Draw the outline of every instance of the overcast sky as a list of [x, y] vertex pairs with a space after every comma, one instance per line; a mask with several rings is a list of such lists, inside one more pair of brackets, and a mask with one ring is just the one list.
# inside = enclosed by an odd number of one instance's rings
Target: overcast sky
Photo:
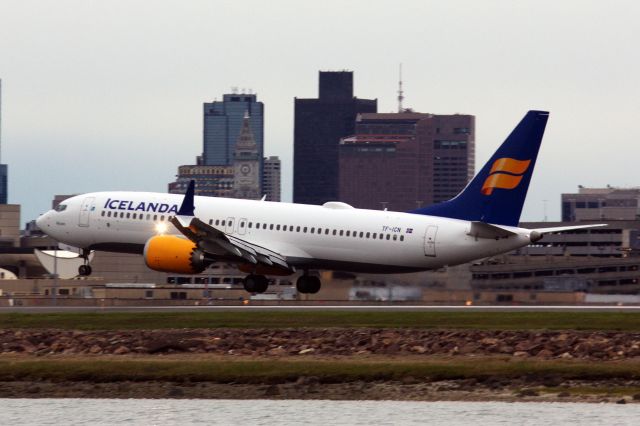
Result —
[[355, 95], [362, 98], [377, 98], [380, 112], [395, 111], [398, 63], [404, 68], [405, 105], [420, 112], [475, 114], [478, 170], [529, 108], [552, 112], [523, 214], [523, 220], [543, 220], [546, 199], [549, 220], [559, 219], [561, 192], [574, 192], [578, 186], [640, 186], [638, 124], [640, 109], [640, 1], [444, 1], [194, 1], [64, 1], [0, 0], [0, 76], [3, 85], [2, 116], [2, 162], [9, 164], [9, 202], [23, 205], [22, 223], [32, 219], [49, 208], [53, 195], [117, 189], [164, 191], [181, 164], [191, 164], [202, 149], [202, 102], [219, 99], [233, 87], [252, 89], [265, 104], [265, 153], [283, 159], [283, 199], [292, 199], [293, 97], [317, 97], [318, 70], [354, 70]]

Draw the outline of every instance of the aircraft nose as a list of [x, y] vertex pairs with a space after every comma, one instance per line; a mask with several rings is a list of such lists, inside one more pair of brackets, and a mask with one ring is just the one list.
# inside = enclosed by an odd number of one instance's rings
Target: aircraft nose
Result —
[[45, 230], [49, 221], [50, 216], [49, 212], [48, 212], [39, 216], [36, 220], [36, 224], [41, 230]]

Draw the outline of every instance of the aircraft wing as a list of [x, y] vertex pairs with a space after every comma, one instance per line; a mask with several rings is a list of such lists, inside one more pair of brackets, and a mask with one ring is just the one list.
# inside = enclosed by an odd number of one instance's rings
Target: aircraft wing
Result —
[[260, 264], [292, 271], [295, 269], [287, 262], [285, 257], [277, 252], [238, 237], [226, 233], [202, 221], [194, 215], [194, 181], [191, 181], [177, 215], [169, 221], [184, 235], [201, 249], [211, 255], [223, 257], [235, 257], [255, 265]]
[[195, 217], [188, 218], [175, 216], [171, 221], [181, 233], [195, 243], [203, 250], [208, 253], [222, 256], [229, 255], [245, 259], [248, 263], [257, 264], [262, 264], [268, 266], [273, 266], [291, 270], [292, 268], [287, 262], [284, 256], [274, 251], [238, 237], [227, 234]]

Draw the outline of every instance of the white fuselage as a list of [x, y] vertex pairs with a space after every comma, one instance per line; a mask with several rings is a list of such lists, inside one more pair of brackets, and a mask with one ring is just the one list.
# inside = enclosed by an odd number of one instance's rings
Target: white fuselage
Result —
[[[329, 203], [319, 206], [207, 197], [195, 197], [195, 216], [219, 230], [278, 253], [287, 258], [287, 262], [298, 268], [323, 269], [387, 273], [435, 269], [505, 252], [530, 244], [530, 231], [522, 228], [508, 228], [516, 234], [507, 238], [491, 239], [474, 237], [469, 234], [471, 222], [460, 220], [398, 212], [356, 209], [341, 203]], [[41, 216], [37, 222], [42, 230], [58, 241], [80, 248], [122, 252], [142, 253], [145, 243], [158, 233], [179, 234], [168, 218], [175, 215], [183, 199], [182, 195], [140, 192], [96, 192], [73, 197], [62, 203], [66, 206], [63, 211], [52, 210]]]

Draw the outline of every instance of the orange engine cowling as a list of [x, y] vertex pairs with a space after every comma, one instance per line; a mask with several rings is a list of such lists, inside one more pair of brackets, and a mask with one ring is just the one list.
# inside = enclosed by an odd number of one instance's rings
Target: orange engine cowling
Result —
[[207, 266], [204, 254], [193, 242], [187, 239], [172, 235], [158, 235], [149, 239], [145, 245], [144, 250], [144, 257], [146, 265], [151, 269], [162, 272], [178, 273], [185, 274], [197, 274], [205, 270]]

